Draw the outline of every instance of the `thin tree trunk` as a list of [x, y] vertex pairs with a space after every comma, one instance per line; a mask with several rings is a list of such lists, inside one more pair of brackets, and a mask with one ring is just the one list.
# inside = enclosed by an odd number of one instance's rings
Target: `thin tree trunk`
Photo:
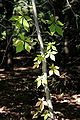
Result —
[[[40, 44], [41, 54], [41, 56], [42, 54], [45, 58], [44, 47], [42, 39], [40, 30], [37, 17], [37, 13], [36, 9], [35, 0], [32, 0], [32, 4], [33, 8], [34, 16], [35, 25], [37, 33], [38, 39]], [[47, 105], [49, 110], [51, 120], [52, 118], [53, 120], [53, 108], [52, 103], [50, 98], [50, 94], [48, 86], [48, 83], [44, 85], [44, 88], [46, 96]], [[46, 81], [47, 81], [47, 68], [46, 59], [42, 61], [42, 72]]]

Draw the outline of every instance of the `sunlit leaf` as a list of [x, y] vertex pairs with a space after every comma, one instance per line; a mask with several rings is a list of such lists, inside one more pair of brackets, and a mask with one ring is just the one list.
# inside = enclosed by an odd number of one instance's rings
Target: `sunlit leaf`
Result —
[[37, 83], [37, 88], [41, 86], [41, 80], [38, 80]]
[[43, 86], [45, 84], [47, 84], [47, 80], [45, 79], [43, 79], [42, 82]]
[[29, 16], [25, 16], [25, 17], [27, 20], [28, 21], [32, 20]]
[[57, 51], [53, 51], [51, 52], [53, 55], [57, 54]]
[[16, 29], [19, 29], [20, 28], [22, 24], [21, 25], [19, 21], [16, 21], [15, 25]]
[[35, 57], [34, 61], [35, 61], [39, 58]]
[[51, 60], [55, 61], [55, 56], [52, 54], [50, 54], [50, 56]]
[[33, 69], [40, 67], [39, 66], [39, 65], [36, 61], [33, 67]]
[[44, 120], [47, 120], [48, 117], [50, 117], [49, 113], [44, 116]]
[[25, 48], [29, 53], [31, 49], [31, 46], [27, 43], [25, 41]]
[[59, 67], [57, 66], [55, 66], [55, 69], [59, 69]]
[[54, 73], [58, 76], [60, 76], [60, 74], [59, 70], [55, 69], [54, 68]]
[[48, 45], [47, 50], [51, 49], [50, 48], [50, 45]]
[[64, 24], [58, 20], [57, 23], [61, 26], [65, 25]]
[[58, 51], [57, 50], [55, 46], [52, 46], [52, 48], [54, 51]]
[[40, 112], [36, 112], [33, 116], [33, 120], [35, 118], [38, 118], [38, 113]]
[[19, 21], [19, 22], [22, 26], [23, 19], [21, 18], [17, 20]]
[[28, 29], [29, 27], [29, 25], [26, 19], [23, 19], [23, 25], [25, 28], [25, 25]]
[[49, 76], [53, 75], [53, 70], [49, 70]]
[[44, 57], [47, 58], [49, 57], [49, 53]]
[[43, 101], [40, 106], [40, 110], [43, 111], [44, 110], [44, 106]]
[[19, 19], [19, 16], [13, 16], [9, 19], [12, 21], [15, 21]]

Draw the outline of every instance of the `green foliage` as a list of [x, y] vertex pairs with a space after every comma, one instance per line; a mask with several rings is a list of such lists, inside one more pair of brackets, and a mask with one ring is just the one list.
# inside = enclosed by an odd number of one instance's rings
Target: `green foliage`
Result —
[[[49, 71], [47, 71], [47, 73], [49, 72], [49, 76], [53, 75], [54, 74], [58, 76], [60, 76], [59, 69], [59, 67], [54, 65], [55, 61], [56, 63], [55, 56], [58, 52], [56, 46], [56, 42], [57, 41], [53, 40], [53, 35], [55, 36], [56, 35], [58, 36], [59, 34], [62, 38], [63, 36], [63, 31], [62, 26], [63, 28], [63, 23], [59, 21], [59, 19], [57, 17], [53, 16], [51, 12], [49, 10], [46, 14], [40, 11], [38, 14], [38, 18], [40, 25], [40, 27], [42, 31], [44, 38], [43, 36], [43, 41], [45, 45], [44, 55], [38, 54], [40, 55], [37, 55], [33, 61], [34, 61], [34, 64], [33, 69], [38, 68], [39, 68], [41, 63], [47, 59], [51, 59], [49, 60], [53, 62], [51, 63], [49, 63]], [[17, 3], [16, 7], [14, 9], [14, 14], [10, 20], [11, 21], [12, 21], [14, 29], [13, 40], [13, 44], [16, 48], [16, 51], [17, 53], [20, 52], [25, 49], [25, 51], [26, 49], [29, 53], [31, 49], [37, 42], [38, 44], [38, 40], [35, 40], [36, 38], [34, 26], [33, 20], [32, 9], [28, 7], [27, 1], [23, 0], [19, 0]], [[37, 117], [40, 115], [42, 116], [40, 117], [44, 117], [44, 120], [51, 116], [50, 115], [46, 109], [45, 111], [45, 106], [47, 106], [47, 102], [42, 98], [41, 100], [40, 98], [36, 105], [37, 106], [37, 110], [33, 117], [33, 119], [39, 118]], [[47, 79], [45, 79], [45, 75], [43, 72], [42, 75], [38, 77], [35, 81], [37, 83], [37, 87], [38, 89], [41, 85], [44, 86], [48, 84], [47, 81]], [[50, 38], [52, 39], [51, 41], [50, 43]], [[46, 37], [46, 36], [48, 36], [47, 40]], [[49, 17], [46, 17], [47, 16]]]
[[7, 39], [6, 38], [6, 31], [2, 31], [4, 32], [1, 32], [1, 37], [2, 35], [1, 40]]
[[58, 66], [54, 66], [54, 64], [53, 64], [48, 68], [50, 68], [49, 72], [49, 76], [53, 75], [53, 73], [57, 75], [58, 76], [60, 76], [59, 69], [59, 67]]
[[61, 36], [63, 36], [63, 31], [61, 27], [63, 26], [63, 23], [58, 20], [58, 17], [57, 19], [52, 15], [50, 15], [50, 20], [46, 20], [46, 23], [49, 24], [50, 35], [52, 36], [56, 34], [54, 33], [56, 33]]
[[[44, 120], [46, 120], [49, 116], [50, 118], [50, 115], [47, 110], [44, 110], [44, 107], [47, 106], [47, 102], [45, 100], [43, 96], [42, 100], [40, 97], [39, 99], [37, 103], [36, 102], [37, 112], [34, 114], [33, 119], [38, 118], [39, 114], [41, 117], [44, 117]], [[44, 111], [44, 112], [43, 113], [43, 111]]]
[[20, 52], [24, 49], [23, 45], [24, 47], [24, 42], [20, 40], [17, 40], [16, 49], [16, 53]]
[[41, 75], [43, 76], [38, 76], [38, 78], [34, 81], [37, 82], [37, 88], [41, 86], [41, 85], [45, 86], [43, 85], [47, 84], [47, 80], [45, 79], [45, 75]]
[[57, 54], [57, 50], [55, 46], [55, 42], [49, 42], [47, 46], [46, 55], [45, 57], [47, 58], [50, 57], [51, 59], [51, 60], [55, 61], [55, 54]]
[[37, 58], [36, 56], [34, 60], [35, 62], [33, 68], [37, 68], [36, 67], [38, 68], [42, 61], [45, 60], [44, 56], [40, 55], [37, 55]]

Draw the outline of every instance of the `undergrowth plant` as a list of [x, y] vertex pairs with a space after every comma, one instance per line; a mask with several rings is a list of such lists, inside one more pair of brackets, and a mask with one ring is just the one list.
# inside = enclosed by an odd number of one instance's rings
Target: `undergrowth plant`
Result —
[[[38, 54], [37, 55], [33, 61], [34, 63], [33, 69], [38, 68], [42, 65], [42, 73], [40, 77], [39, 75], [35, 81], [37, 84], [37, 89], [42, 85], [44, 89], [45, 94], [46, 95], [42, 97], [44, 98], [39, 98], [38, 102], [36, 103], [37, 109], [36, 113], [34, 114], [33, 119], [37, 119], [40, 116], [44, 118], [44, 120], [45, 120], [48, 118], [53, 119], [54, 117], [54, 111], [51, 100], [50, 93], [48, 85], [48, 80], [46, 79], [54, 74], [58, 76], [60, 76], [59, 67], [57, 66], [55, 66], [55, 60], [56, 62], [55, 56], [58, 52], [56, 47], [56, 43], [55, 39], [52, 39], [50, 42], [48, 39], [50, 36], [51, 38], [54, 36], [59, 36], [63, 37], [63, 33], [62, 26], [63, 26], [62, 22], [60, 22], [58, 17], [54, 16], [50, 11], [49, 9], [47, 13], [48, 15], [47, 19], [44, 12], [37, 12], [36, 7], [35, 0], [29, 1], [28, 2], [25, 0], [20, 0], [17, 2], [18, 1], [14, 1], [16, 2], [13, 15], [10, 21], [12, 21], [14, 29], [13, 36], [13, 44], [16, 48], [16, 53], [20, 52], [25, 49], [29, 52], [31, 51], [31, 50], [36, 44], [37, 42], [40, 46], [40, 53]], [[47, 64], [49, 58], [51, 62], [49, 64], [49, 68]], [[37, 34], [35, 38], [34, 35], [36, 34], [37, 31]], [[44, 34], [44, 36], [41, 35]], [[45, 37], [48, 36], [48, 38]], [[46, 108], [48, 109], [45, 109]]]

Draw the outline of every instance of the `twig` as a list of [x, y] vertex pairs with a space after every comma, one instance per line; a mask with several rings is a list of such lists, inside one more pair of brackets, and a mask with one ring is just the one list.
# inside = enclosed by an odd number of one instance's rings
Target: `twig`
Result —
[[76, 26], [78, 30], [78, 17], [80, 17], [80, 16], [76, 14], [72, 8], [72, 7], [69, 2], [70, 1], [66, 0], [67, 4], [67, 5], [71, 10], [73, 14], [76, 19]]
[[1, 62], [0, 66], [3, 64], [6, 54], [7, 51], [11, 41], [12, 37], [11, 35], [10, 41], [8, 41], [4, 54]]
[[0, 24], [0, 26], [6, 29], [6, 27], [4, 25]]

